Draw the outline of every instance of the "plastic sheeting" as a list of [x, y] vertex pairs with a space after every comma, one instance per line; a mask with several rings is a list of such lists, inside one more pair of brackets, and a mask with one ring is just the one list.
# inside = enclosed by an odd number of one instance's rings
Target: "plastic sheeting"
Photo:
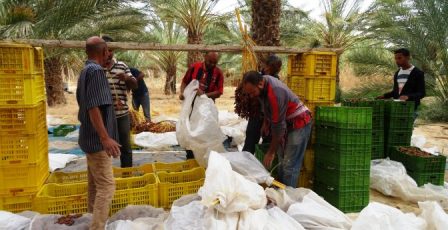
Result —
[[170, 150], [172, 146], [178, 145], [177, 137], [176, 136], [176, 132], [157, 133], [145, 132], [141, 132], [143, 133], [136, 134], [134, 138], [134, 143], [139, 146], [143, 147], [149, 150]]
[[50, 214], [46, 215], [38, 215], [34, 217], [30, 225], [30, 230], [50, 230], [48, 229], [55, 230], [88, 230], [92, 220], [92, 215], [90, 214], [85, 214], [80, 217], [81, 218], [74, 219], [74, 223], [70, 226], [56, 223], [58, 219], [59, 218], [63, 216], [61, 215], [55, 215]]
[[4, 211], [0, 211], [0, 230], [18, 229], [17, 230], [27, 229], [30, 224], [31, 220], [25, 217], [8, 212]]
[[79, 158], [78, 156], [71, 154], [62, 154], [52, 153], [50, 154], [49, 155], [49, 163], [50, 171], [52, 172], [58, 169], [64, 168], [68, 163], [73, 161]]
[[412, 213], [404, 213], [397, 209], [380, 203], [372, 202], [367, 207], [362, 210], [357, 219], [353, 224], [352, 230], [426, 230], [426, 221], [421, 218], [417, 217]]
[[176, 125], [176, 133], [178, 142], [180, 146], [193, 151], [195, 158], [201, 166], [207, 166], [207, 155], [210, 151], [225, 152], [223, 144], [227, 137], [222, 132], [219, 124], [218, 111], [212, 99], [211, 99], [204, 95], [200, 96], [196, 96], [196, 92], [199, 87], [199, 83], [197, 80], [193, 80], [184, 90], [184, 95], [185, 99], [182, 106], [179, 120]]
[[398, 197], [404, 200], [416, 203], [420, 201], [437, 201], [446, 210], [448, 210], [448, 190], [441, 186], [438, 186], [427, 184], [422, 187], [418, 187], [415, 181], [407, 175], [406, 170], [402, 163], [385, 159], [380, 160], [373, 160], [371, 166], [370, 183], [370, 187], [388, 196]]
[[206, 230], [204, 221], [204, 217], [207, 209], [200, 201], [194, 201], [181, 207], [176, 206], [172, 206], [169, 217], [165, 222], [164, 226], [166, 230]]
[[[204, 186], [200, 188], [198, 194], [201, 196], [203, 204], [209, 207], [213, 207], [217, 210], [226, 214], [246, 211], [250, 209], [257, 209], [264, 208], [267, 203], [266, 195], [262, 187], [256, 183], [253, 182], [246, 179], [241, 175], [233, 171], [229, 161], [221, 155], [215, 152], [211, 152], [208, 164]], [[219, 204], [213, 205], [216, 200], [219, 200]]]
[[432, 201], [427, 201], [425, 202], [419, 202], [418, 204], [420, 208], [422, 211], [420, 215], [420, 217], [426, 220], [427, 224], [427, 230], [447, 230], [448, 228], [448, 214], [444, 212], [440, 205], [436, 202]]

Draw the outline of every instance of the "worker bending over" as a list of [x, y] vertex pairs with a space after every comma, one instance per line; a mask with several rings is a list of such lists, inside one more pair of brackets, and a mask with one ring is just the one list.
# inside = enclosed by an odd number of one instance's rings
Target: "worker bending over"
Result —
[[309, 110], [289, 88], [279, 80], [271, 76], [261, 74], [255, 71], [250, 71], [245, 74], [243, 78], [243, 91], [252, 98], [258, 98], [262, 106], [264, 115], [264, 122], [262, 128], [263, 135], [272, 134], [272, 139], [269, 148], [264, 157], [264, 165], [270, 168], [276, 153], [280, 164], [278, 170], [279, 181], [291, 187], [296, 187], [305, 152], [310, 135], [312, 118]]

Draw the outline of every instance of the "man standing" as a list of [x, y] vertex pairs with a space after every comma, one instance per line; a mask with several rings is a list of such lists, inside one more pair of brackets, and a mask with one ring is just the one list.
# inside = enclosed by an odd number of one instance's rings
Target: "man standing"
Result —
[[150, 110], [150, 103], [149, 92], [144, 80], [144, 73], [135, 68], [130, 68], [130, 70], [133, 76], [137, 79], [138, 83], [138, 88], [132, 90], [132, 96], [133, 108], [138, 111], [139, 111], [140, 106], [142, 106], [144, 114], [146, 121], [151, 121]]
[[[120, 148], [121, 154], [120, 159], [122, 168], [127, 167], [132, 167], [133, 162], [132, 159], [132, 152], [130, 136], [130, 127], [129, 108], [127, 104], [127, 90], [136, 89], [138, 86], [137, 80], [132, 75], [131, 71], [125, 63], [118, 61], [114, 59], [114, 50], [109, 48], [109, 54], [107, 64], [108, 80], [113, 99], [117, 122], [118, 127]], [[107, 36], [101, 37], [107, 42], [113, 42], [113, 39]]]
[[104, 40], [98, 37], [91, 37], [86, 42], [86, 51], [88, 58], [78, 80], [78, 84], [76, 96], [79, 107], [79, 111], [78, 118], [81, 124], [80, 128], [79, 143], [82, 150], [86, 153], [88, 168], [88, 211], [94, 215], [90, 229], [97, 230], [104, 229], [109, 212], [109, 206], [112, 200], [115, 189], [115, 183], [112, 168], [112, 157], [117, 158], [120, 154], [120, 145], [115, 141], [118, 140], [117, 126], [112, 98], [107, 78], [103, 69], [106, 66], [108, 54], [107, 46]]
[[223, 93], [223, 85], [224, 79], [223, 74], [221, 70], [217, 65], [219, 57], [218, 53], [214, 52], [207, 52], [204, 58], [204, 62], [199, 62], [195, 63], [189, 68], [182, 81], [181, 86], [180, 94], [179, 98], [182, 100], [184, 99], [183, 92], [187, 85], [193, 80], [198, 80], [200, 84], [199, 89], [197, 92], [198, 95], [203, 95], [204, 93], [208, 97], [214, 100], [220, 97]]
[[[394, 51], [395, 57], [395, 63], [401, 68], [394, 74], [394, 83], [392, 91], [378, 97], [378, 99], [387, 99], [391, 98], [398, 99], [405, 101], [415, 101], [415, 111], [417, 112], [418, 107], [422, 98], [424, 98], [426, 93], [425, 88], [424, 72], [414, 66], [410, 62], [410, 52], [406, 49], [402, 48]], [[415, 113], [415, 119], [417, 114]]]
[[262, 130], [265, 132], [270, 132], [272, 139], [268, 150], [264, 157], [264, 165], [270, 168], [276, 153], [280, 164], [278, 172], [279, 180], [287, 186], [296, 187], [305, 152], [310, 135], [311, 129], [311, 114], [308, 109], [290, 89], [279, 80], [271, 76], [263, 75], [255, 71], [250, 71], [245, 74], [243, 78], [243, 91], [252, 98], [258, 98], [262, 106], [264, 114], [264, 122]]
[[[263, 122], [263, 117], [261, 113], [259, 117], [250, 117], [248, 121], [246, 132], [246, 137], [244, 146], [242, 150], [248, 152], [255, 153], [255, 146], [259, 143], [261, 136], [261, 130]], [[275, 78], [279, 79], [278, 75], [281, 69], [282, 65], [282, 61], [278, 56], [274, 55], [270, 55], [266, 60], [261, 74], [273, 76]], [[264, 136], [263, 139], [263, 143], [269, 143], [271, 138]]]

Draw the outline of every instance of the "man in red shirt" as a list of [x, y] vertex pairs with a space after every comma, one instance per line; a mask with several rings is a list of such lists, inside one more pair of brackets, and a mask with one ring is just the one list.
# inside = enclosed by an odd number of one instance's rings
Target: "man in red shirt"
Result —
[[268, 150], [264, 157], [264, 166], [270, 167], [275, 156], [277, 153], [280, 165], [278, 169], [279, 180], [287, 186], [296, 187], [305, 152], [310, 135], [312, 118], [309, 110], [289, 88], [279, 80], [271, 76], [261, 74], [255, 71], [250, 71], [245, 74], [243, 78], [243, 91], [251, 97], [259, 99], [263, 109], [264, 121], [262, 131], [272, 133], [272, 139]]
[[224, 79], [223, 74], [221, 70], [217, 65], [219, 58], [218, 53], [214, 52], [207, 52], [204, 57], [204, 62], [199, 62], [192, 64], [186, 73], [182, 81], [179, 99], [184, 100], [183, 92], [187, 85], [193, 80], [198, 80], [200, 84], [197, 94], [202, 95], [204, 94], [208, 97], [214, 100], [220, 97], [223, 93], [223, 83]]

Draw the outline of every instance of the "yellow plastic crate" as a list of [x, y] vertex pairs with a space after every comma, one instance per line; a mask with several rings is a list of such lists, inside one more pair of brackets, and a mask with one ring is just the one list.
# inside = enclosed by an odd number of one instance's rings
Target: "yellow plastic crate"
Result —
[[336, 53], [332, 52], [308, 52], [295, 55], [290, 55], [288, 59], [288, 74], [291, 75], [314, 76], [312, 77], [318, 76], [335, 77], [337, 69], [337, 57]]
[[23, 164], [11, 165], [7, 167], [0, 167], [0, 195], [8, 195], [12, 193], [26, 193], [37, 192], [41, 187], [43, 185], [49, 174], [48, 153], [47, 157], [43, 160], [37, 163], [31, 164]]
[[10, 195], [6, 196], [0, 196], [0, 210], [8, 211], [11, 212], [16, 213], [26, 211], [31, 211], [33, 208], [33, 200], [35, 196], [36, 195], [25, 195], [19, 196]]
[[32, 107], [12, 108], [0, 108], [0, 135], [19, 134], [36, 134], [42, 132], [42, 130], [47, 130], [46, 121], [46, 104], [43, 100], [36, 105]]
[[157, 176], [159, 180], [159, 202], [160, 207], [166, 208], [170, 208], [173, 202], [182, 196], [196, 193], [203, 184], [205, 179], [205, 169], [201, 167], [181, 172], [157, 172]]
[[185, 161], [179, 162], [170, 163], [156, 162], [154, 164], [154, 170], [158, 172], [161, 171], [174, 172], [178, 172], [192, 169], [198, 167], [199, 167], [199, 165], [196, 160], [192, 159], [190, 159]]
[[[87, 195], [88, 187], [86, 182], [81, 183], [61, 184], [52, 183], [44, 185], [37, 195], [34, 202], [34, 210], [41, 213], [58, 214], [64, 215], [78, 213], [86, 213], [88, 206], [87, 202], [88, 194]], [[110, 215], [124, 208], [128, 205], [151, 205], [157, 208], [158, 204], [158, 184], [155, 176], [153, 173], [137, 177], [121, 178], [116, 178], [116, 190], [111, 204]]]
[[39, 73], [43, 74], [44, 70], [43, 55], [43, 49], [39, 47], [32, 47], [31, 45], [23, 44], [0, 42], [0, 75], [13, 75], [34, 74]]
[[334, 78], [323, 77], [315, 78], [306, 77], [298, 76], [292, 76], [288, 78], [290, 78], [288, 87], [296, 94], [298, 95], [300, 99], [304, 101], [319, 102], [323, 102], [334, 101], [336, 93], [336, 79]]
[[300, 175], [298, 181], [298, 187], [308, 188], [312, 189], [314, 180], [314, 176], [312, 171], [305, 170], [301, 170]]
[[314, 171], [314, 149], [307, 149], [305, 153], [304, 159], [303, 168], [308, 171]]
[[[88, 175], [87, 171], [82, 171], [78, 172], [55, 172], [51, 173], [46, 183], [65, 183], [63, 184], [73, 183], [86, 182], [88, 179]], [[152, 164], [144, 164], [144, 165], [133, 167], [125, 168], [121, 168], [113, 167], [114, 177], [117, 178], [123, 178], [141, 176], [145, 174], [154, 172]]]
[[36, 75], [20, 76], [0, 75], [0, 106], [4, 107], [19, 106], [33, 106], [46, 99], [45, 82], [43, 74], [34, 74]]
[[42, 129], [39, 133], [32, 135], [0, 135], [0, 167], [5, 167], [23, 165], [33, 164], [44, 161], [48, 158], [48, 135], [46, 129]]

